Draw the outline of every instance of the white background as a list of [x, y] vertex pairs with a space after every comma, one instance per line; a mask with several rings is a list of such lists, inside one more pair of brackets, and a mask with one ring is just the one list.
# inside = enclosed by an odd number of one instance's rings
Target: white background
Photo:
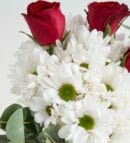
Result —
[[[1, 114], [5, 107], [14, 102], [15, 102], [16, 98], [9, 92], [9, 88], [8, 73], [9, 69], [8, 69], [10, 62], [13, 57], [13, 54], [18, 47], [19, 47], [21, 42], [25, 40], [26, 40], [26, 36], [23, 35], [18, 32], [20, 31], [24, 31], [28, 33], [29, 31], [27, 26], [23, 18], [20, 14], [26, 11], [26, 6], [31, 2], [35, 0], [1, 0], [0, 7], [0, 114]], [[61, 1], [63, 11], [65, 14], [71, 12], [69, 13], [75, 14], [82, 13], [87, 4], [88, 3], [93, 0], [60, 0], [60, 3]], [[130, 6], [130, 0], [121, 0], [121, 2], [124, 2]]]

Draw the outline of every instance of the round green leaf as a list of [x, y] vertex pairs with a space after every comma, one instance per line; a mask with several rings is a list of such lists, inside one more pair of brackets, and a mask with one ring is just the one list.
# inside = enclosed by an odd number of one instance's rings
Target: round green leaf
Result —
[[[17, 104], [12, 104], [14, 105], [11, 105], [5, 109], [5, 110], [2, 115], [0, 119], [0, 125], [2, 129], [5, 129], [6, 125], [6, 123], [15, 111], [21, 108], [22, 108], [22, 106]], [[2, 124], [3, 123], [5, 124]]]
[[0, 143], [9, 143], [9, 141], [5, 135], [0, 135]]
[[7, 123], [6, 130], [7, 135], [8, 139], [12, 141], [14, 143], [25, 143], [24, 127], [23, 114], [23, 109], [18, 109], [18, 110], [13, 113], [13, 114], [9, 119]]

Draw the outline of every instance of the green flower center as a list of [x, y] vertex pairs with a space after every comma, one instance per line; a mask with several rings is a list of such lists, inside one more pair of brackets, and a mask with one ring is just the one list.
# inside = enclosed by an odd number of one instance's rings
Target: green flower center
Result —
[[114, 109], [114, 106], [112, 104], [107, 108], [111, 109]]
[[35, 72], [32, 72], [33, 75], [38, 75], [37, 71], [33, 71]]
[[105, 64], [106, 66], [110, 64], [110, 62], [105, 62]]
[[79, 126], [80, 126], [86, 130], [89, 131], [87, 130], [92, 130], [94, 127], [95, 123], [94, 118], [88, 115], [83, 116], [85, 117], [79, 118]]
[[108, 109], [112, 109], [116, 110], [117, 108], [117, 106], [115, 104], [111, 103], [109, 107], [108, 108]]
[[81, 67], [88, 69], [89, 67], [90, 66], [86, 63], [81, 63], [80, 66]]
[[50, 116], [51, 116], [51, 112], [52, 106], [47, 106], [46, 109], [46, 113]]
[[107, 84], [105, 84], [107, 91], [109, 91], [113, 92], [114, 90], [111, 85]]
[[71, 101], [76, 99], [77, 95], [77, 93], [73, 85], [71, 84], [66, 83], [68, 84], [63, 84], [59, 89], [59, 93], [58, 93], [61, 99], [65, 100], [66, 101], [70, 101], [71, 99]]
[[109, 136], [109, 138], [112, 138], [113, 134], [112, 132]]

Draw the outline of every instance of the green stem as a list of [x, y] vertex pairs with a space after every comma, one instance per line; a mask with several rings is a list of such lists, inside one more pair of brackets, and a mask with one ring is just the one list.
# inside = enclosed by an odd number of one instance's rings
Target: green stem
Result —
[[[0, 121], [0, 125], [5, 124], [6, 124], [8, 123], [4, 121]], [[32, 124], [32, 122], [23, 122], [24, 125]]]
[[0, 120], [0, 124], [7, 124], [7, 122], [1, 121]]
[[23, 122], [24, 125], [33, 124], [32, 122]]
[[54, 47], [52, 44], [47, 50], [47, 52], [50, 54], [48, 55], [53, 55]]

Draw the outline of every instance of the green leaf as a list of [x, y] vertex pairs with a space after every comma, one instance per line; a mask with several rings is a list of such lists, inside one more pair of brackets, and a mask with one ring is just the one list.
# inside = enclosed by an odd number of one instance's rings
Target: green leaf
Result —
[[127, 51], [127, 54], [126, 52], [124, 56], [120, 58], [120, 66], [123, 67], [124, 67], [127, 57], [129, 53]]
[[42, 132], [41, 130], [41, 132], [37, 138], [40, 143], [44, 143], [48, 142], [52, 143], [56, 143], [50, 135], [48, 134], [43, 130]]
[[53, 125], [49, 126], [47, 129], [43, 129], [41, 133], [39, 134], [38, 139], [40, 142], [41, 140], [46, 143], [46, 139], [48, 142], [51, 141], [51, 143], [65, 143], [64, 140], [59, 138], [58, 133], [59, 127], [58, 126], [54, 126]]
[[61, 41], [62, 41], [62, 43], [67, 39], [71, 32], [72, 31], [67, 31], [69, 32], [65, 32]]
[[56, 126], [50, 125], [52, 126], [50, 126], [46, 129], [45, 130], [46, 133], [50, 136], [56, 141], [59, 141], [60, 140], [58, 134], [58, 130], [60, 129]]
[[14, 105], [11, 105], [7, 108], [5, 110], [2, 115], [0, 119], [0, 127], [4, 130], [5, 130], [6, 124], [7, 123], [9, 119], [15, 111], [21, 108], [22, 108], [22, 106], [17, 104], [12, 104]]
[[62, 45], [62, 49], [65, 50], [67, 46], [67, 42], [70, 36], [71, 31], [65, 31], [62, 39], [61, 38]]
[[25, 143], [24, 127], [23, 120], [23, 109], [17, 109], [19, 110], [15, 111], [8, 121], [6, 128], [7, 138], [13, 142], [14, 143]]
[[46, 138], [46, 143], [52, 143], [52, 141], [48, 138]]
[[88, 14], [88, 13], [86, 9], [84, 9], [84, 11], [86, 14], [87, 16]]
[[0, 135], [0, 143], [8, 143], [9, 141], [5, 135]]
[[105, 84], [107, 91], [113, 92], [114, 90], [111, 85], [107, 84]]
[[35, 140], [36, 143], [37, 143], [36, 139], [40, 132], [41, 132], [42, 128], [40, 125], [41, 124], [36, 123], [34, 120], [34, 119], [33, 115], [28, 107], [27, 107], [23, 109], [24, 122], [25, 136], [26, 143], [27, 143], [31, 140]]
[[35, 38], [31, 35], [25, 32], [21, 31], [19, 32], [25, 35], [31, 39], [36, 43], [38, 43]]
[[106, 63], [105, 61], [105, 64], [106, 66], [110, 64], [111, 63], [107, 61]]
[[26, 140], [26, 143], [43, 143], [36, 140], [38, 139], [29, 139], [31, 140]]
[[103, 34], [103, 36], [104, 38], [111, 33], [111, 26], [110, 28], [109, 24], [107, 24], [106, 28]]
[[58, 134], [59, 128], [60, 127], [51, 125], [46, 129], [44, 131], [44, 136], [47, 138], [51, 139], [51, 141], [53, 141], [55, 143], [64, 143], [64, 140], [59, 138]]
[[38, 141], [44, 143], [46, 139], [44, 135], [44, 131], [41, 131], [41, 133], [39, 133], [38, 138], [37, 136]]
[[49, 55], [53, 55], [54, 51], [54, 45], [51, 45], [47, 50], [47, 51]]

